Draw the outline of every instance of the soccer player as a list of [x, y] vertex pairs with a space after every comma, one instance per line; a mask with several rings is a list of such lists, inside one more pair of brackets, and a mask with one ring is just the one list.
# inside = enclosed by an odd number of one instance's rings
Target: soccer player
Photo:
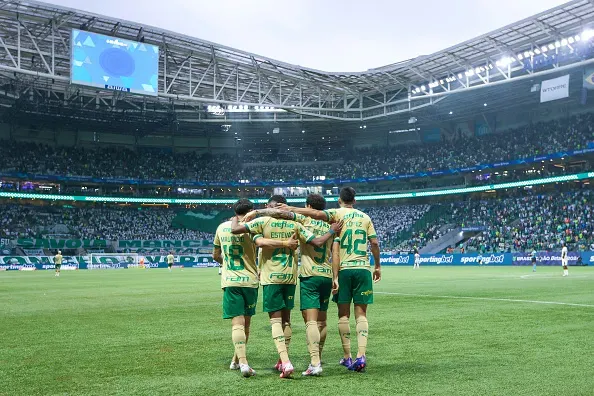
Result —
[[420, 255], [418, 251], [419, 250], [415, 250], [414, 257], [414, 264], [413, 269], [417, 269], [420, 268]]
[[144, 256], [141, 256], [139, 259], [139, 267], [145, 269], [146, 269], [145, 264], [145, 260]]
[[56, 255], [54, 256], [55, 272], [55, 276], [58, 277], [60, 276], [60, 271], [63, 260], [63, 257], [60, 250], [58, 250]]
[[[226, 221], [217, 228], [214, 241], [213, 259], [220, 264], [223, 271], [221, 279], [221, 286], [223, 290], [223, 319], [231, 319], [232, 329], [232, 340], [234, 345], [235, 353], [230, 366], [232, 370], [239, 369], [244, 377], [250, 377], [256, 374], [247, 362], [246, 346], [249, 336], [251, 318], [255, 313], [258, 291], [258, 273], [256, 261], [256, 246], [263, 247], [295, 250], [298, 245], [297, 238], [291, 238], [286, 241], [281, 241], [264, 238], [256, 238], [256, 244], [246, 235], [232, 235], [231, 230], [232, 221]], [[241, 221], [246, 213], [253, 209], [253, 203], [246, 199], [240, 199], [233, 206], [237, 219]]]
[[537, 253], [534, 249], [531, 254], [531, 259], [533, 267], [533, 272], [536, 272], [537, 258]]
[[173, 271], [172, 270], [172, 267], [174, 263], [174, 258], [173, 253], [174, 252], [170, 251], [166, 258], [168, 266], [169, 272]]
[[[260, 251], [260, 266], [261, 272], [260, 281], [263, 286], [263, 305], [264, 311], [269, 313], [272, 335], [280, 359], [275, 368], [281, 372], [280, 377], [285, 378], [290, 377], [294, 371], [288, 355], [288, 344], [285, 340], [289, 341], [292, 334], [290, 323], [290, 313], [294, 305], [294, 301], [298, 264], [293, 251], [283, 248], [262, 247]], [[294, 221], [295, 215], [289, 212], [283, 212], [278, 219], [267, 216], [259, 217], [244, 224], [239, 224], [239, 220], [236, 216], [232, 222], [232, 234], [252, 233], [256, 242], [261, 237], [287, 242], [295, 234], [302, 243], [312, 245], [319, 248], [325, 245], [336, 233], [340, 233], [341, 224], [337, 223], [332, 225], [330, 229], [324, 235], [317, 237], [300, 223]], [[276, 195], [271, 197], [268, 204], [269, 208], [279, 204], [286, 204], [286, 198]]]
[[[308, 349], [310, 356], [310, 364], [306, 371], [301, 374], [305, 376], [318, 376], [322, 373], [321, 356], [327, 333], [327, 313], [332, 287], [332, 264], [330, 260], [333, 240], [329, 240], [321, 247], [315, 247], [302, 241], [300, 245], [301, 257], [301, 264], [299, 272], [300, 284], [300, 307], [306, 327], [306, 337]], [[330, 230], [331, 226], [327, 222], [320, 220], [315, 220], [303, 215], [295, 214], [295, 220], [303, 225], [316, 236], [322, 236]], [[306, 200], [306, 207], [321, 210], [326, 209], [326, 200], [320, 194], [310, 194]], [[280, 217], [283, 212], [278, 209], [264, 209], [251, 212], [245, 217], [244, 221], [261, 216]]]
[[[339, 322], [338, 326], [343, 348], [344, 356], [340, 363], [350, 370], [361, 371], [366, 367], [366, 352], [368, 333], [367, 306], [373, 303], [373, 281], [378, 282], [381, 278], [380, 253], [379, 245], [374, 227], [369, 216], [353, 207], [355, 203], [355, 190], [351, 187], [345, 187], [340, 190], [339, 199], [340, 208], [321, 211], [310, 208], [299, 208], [280, 206], [281, 209], [289, 210], [315, 219], [329, 222], [340, 221], [344, 223], [340, 238], [336, 238], [333, 244], [333, 285], [334, 301], [338, 303]], [[358, 351], [355, 361], [352, 360], [350, 342], [350, 303], [354, 302], [354, 308], [358, 345]], [[375, 266], [372, 276], [367, 249], [368, 242], [370, 244]]]
[[563, 277], [568, 276], [568, 249], [565, 242], [563, 242], [562, 246], [561, 258], [563, 269]]

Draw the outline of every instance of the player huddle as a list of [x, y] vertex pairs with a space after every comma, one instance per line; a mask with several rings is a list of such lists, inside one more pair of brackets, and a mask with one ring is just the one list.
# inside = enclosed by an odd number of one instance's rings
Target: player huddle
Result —
[[[327, 332], [327, 311], [330, 298], [338, 304], [338, 327], [344, 354], [340, 364], [354, 371], [362, 371], [366, 366], [366, 350], [368, 333], [367, 306], [373, 302], [373, 281], [380, 281], [379, 246], [373, 224], [368, 215], [353, 208], [355, 201], [355, 190], [347, 186], [340, 190], [339, 209], [326, 209], [326, 200], [316, 193], [308, 196], [305, 208], [288, 207], [283, 196], [271, 196], [266, 209], [254, 210], [252, 202], [242, 198], [234, 204], [235, 217], [219, 226], [215, 236], [213, 258], [222, 265], [223, 317], [231, 320], [233, 342], [235, 350], [230, 369], [239, 369], [246, 378], [256, 374], [247, 361], [246, 346], [249, 338], [251, 317], [255, 314], [259, 288], [262, 284], [263, 310], [269, 314], [272, 338], [279, 356], [276, 366], [281, 378], [291, 377], [294, 371], [288, 350], [292, 335], [291, 318], [298, 277], [300, 293], [300, 308], [305, 323], [307, 345], [310, 356], [310, 363], [303, 376], [316, 376], [322, 373], [321, 356]], [[354, 303], [358, 350], [354, 361], [351, 356], [350, 327], [351, 303]], [[376, 265], [372, 273], [367, 250], [369, 243]], [[299, 269], [296, 250], [299, 246], [301, 255], [301, 265]], [[256, 252], [259, 247], [259, 255], [256, 261]]]

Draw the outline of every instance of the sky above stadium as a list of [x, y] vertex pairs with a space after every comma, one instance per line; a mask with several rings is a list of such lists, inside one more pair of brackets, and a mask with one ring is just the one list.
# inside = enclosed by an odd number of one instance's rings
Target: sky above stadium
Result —
[[362, 71], [432, 53], [564, 3], [560, 0], [459, 0], [448, 2], [440, 0], [407, 1], [385, 0], [356, 1], [352, 0], [220, 0], [216, 1], [196, 0], [107, 0], [82, 2], [78, 0], [45, 0], [51, 3], [154, 26], [247, 51], [278, 60], [325, 71]]

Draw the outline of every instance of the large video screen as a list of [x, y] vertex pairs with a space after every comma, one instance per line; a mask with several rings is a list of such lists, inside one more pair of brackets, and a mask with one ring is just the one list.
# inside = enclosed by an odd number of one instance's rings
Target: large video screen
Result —
[[159, 47], [152, 45], [103, 35], [90, 32], [73, 29], [71, 37], [72, 44], [71, 61], [71, 83], [85, 85], [110, 90], [115, 90], [148, 95], [158, 95], [158, 85]]

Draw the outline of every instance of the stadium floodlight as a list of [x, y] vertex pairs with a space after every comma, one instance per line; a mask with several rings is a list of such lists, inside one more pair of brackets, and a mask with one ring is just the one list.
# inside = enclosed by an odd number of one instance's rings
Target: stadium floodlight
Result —
[[425, 91], [426, 90], [426, 86], [424, 85], [422, 85], [421, 88], [422, 91]]
[[569, 37], [567, 40], [569, 44], [573, 44], [575, 42], [573, 37]]
[[523, 59], [523, 55], [520, 53], [519, 52], [517, 56], [518, 60], [522, 60]]
[[594, 38], [594, 30], [590, 29], [587, 29], [583, 31], [581, 35], [581, 39], [585, 41], [590, 40], [593, 36]]
[[561, 47], [561, 43], [558, 41], [557, 40], [554, 44], [556, 48], [560, 48]]
[[554, 50], [555, 49], [555, 45], [551, 43], [551, 45], [550, 43], [548, 47], [550, 50]]
[[574, 38], [576, 42], [579, 42], [581, 40], [581, 36], [578, 34], [579, 35], [575, 35]]
[[535, 54], [539, 55], [541, 53], [539, 48], [536, 48], [534, 51]]
[[541, 52], [544, 53], [546, 53], [548, 50], [547, 46], [542, 46], [541, 48]]
[[567, 46], [568, 42], [568, 40], [566, 39], [562, 39], [561, 41], [561, 45], [563, 46]]
[[463, 77], [462, 73], [459, 73], [458, 76], [459, 79], [462, 79]]

